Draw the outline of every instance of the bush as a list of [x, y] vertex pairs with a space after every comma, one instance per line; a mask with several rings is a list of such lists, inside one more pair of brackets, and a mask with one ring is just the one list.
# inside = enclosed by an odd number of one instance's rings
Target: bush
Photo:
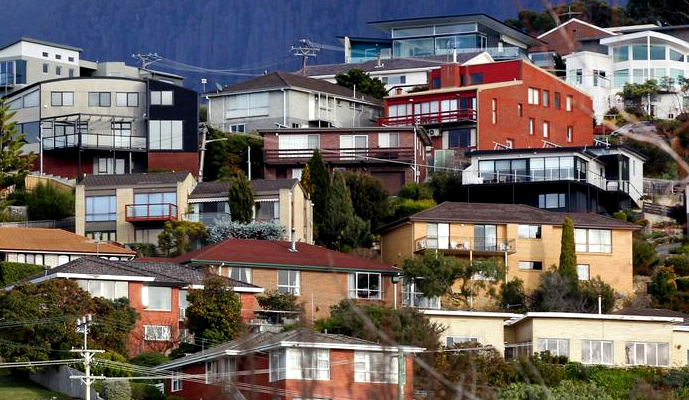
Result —
[[626, 212], [621, 210], [612, 214], [612, 217], [626, 222], [628, 220], [628, 216]]
[[265, 310], [288, 311], [302, 311], [302, 306], [297, 302], [299, 297], [288, 293], [281, 293], [276, 290], [275, 291], [271, 291], [257, 297], [257, 301], [260, 307]]
[[45, 271], [46, 267], [39, 265], [9, 262], [0, 262], [0, 283], [4, 286], [12, 284], [25, 278], [33, 276]]
[[252, 222], [244, 224], [233, 221], [228, 218], [216, 219], [209, 229], [209, 241], [213, 243], [220, 242], [229, 238], [246, 239], [273, 240], [285, 240], [285, 229], [281, 225], [271, 222]]
[[138, 257], [155, 257], [157, 253], [155, 245], [150, 243], [130, 243], [126, 245], [128, 245], [130, 249], [136, 252]]
[[665, 265], [673, 268], [674, 272], [679, 276], [689, 276], [689, 256], [685, 254], [680, 255], [674, 255], [670, 257], [665, 261]]
[[143, 383], [131, 383], [131, 396], [132, 400], [164, 400], [165, 396], [159, 389], [152, 385]]
[[46, 185], [39, 183], [32, 191], [25, 194], [24, 200], [28, 210], [28, 215], [30, 220], [58, 220], [74, 216], [75, 206], [75, 196], [73, 192], [64, 190], [51, 185]]
[[432, 190], [428, 187], [417, 183], [412, 182], [404, 185], [399, 191], [397, 195], [398, 197], [403, 199], [418, 200], [426, 200], [433, 199], [433, 194]]
[[147, 352], [143, 352], [138, 355], [131, 360], [131, 364], [147, 367], [152, 367], [160, 365], [165, 363], [170, 359], [162, 353], [154, 351], [149, 351]]
[[[132, 371], [127, 370], [120, 368], [111, 368], [107, 366], [96, 364], [92, 369], [91, 373], [94, 375], [101, 375], [113, 377], [127, 377], [132, 376]], [[123, 363], [127, 363], [127, 358], [119, 353], [112, 351], [107, 351], [104, 353], [98, 353], [93, 357], [100, 359]]]
[[131, 400], [131, 388], [129, 382], [125, 380], [114, 380], [112, 381], [106, 381], [103, 383], [102, 396], [105, 400]]
[[402, 199], [400, 198], [393, 202], [391, 209], [391, 213], [386, 220], [390, 222], [396, 221], [437, 205], [434, 201], [429, 199], [420, 200]]
[[659, 259], [654, 247], [649, 243], [642, 240], [633, 240], [633, 268], [634, 274], [648, 276], [652, 275], [652, 267], [658, 263]]
[[594, 383], [576, 382], [564, 380], [555, 387], [550, 389], [537, 384], [516, 383], [512, 384], [500, 393], [498, 398], [501, 400], [614, 400], [605, 390]]

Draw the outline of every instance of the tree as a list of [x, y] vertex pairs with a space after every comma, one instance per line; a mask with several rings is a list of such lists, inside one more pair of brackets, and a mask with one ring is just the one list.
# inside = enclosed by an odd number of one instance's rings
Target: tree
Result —
[[431, 187], [413, 182], [411, 182], [406, 184], [401, 188], [397, 194], [398, 198], [404, 199], [417, 200], [426, 200], [433, 199], [433, 193]]
[[684, 25], [689, 24], [689, 15], [686, 11], [687, 6], [686, 2], [679, 0], [630, 0], [627, 4], [627, 10], [629, 17], [634, 19], [638, 23], [651, 23], [656, 24], [659, 22], [663, 25]]
[[262, 176], [263, 164], [263, 141], [259, 136], [248, 134], [228, 134], [207, 125], [208, 131], [207, 136], [207, 140], [224, 139], [213, 142], [207, 144], [204, 159], [204, 181], [213, 181], [223, 178], [228, 179], [236, 175], [241, 171], [248, 174], [247, 164], [248, 158], [248, 149], [251, 148], [251, 165], [252, 177], [258, 177]]
[[598, 295], [602, 298], [603, 313], [607, 313], [613, 308], [615, 301], [615, 292], [611, 287], [598, 278], [588, 281], [576, 281], [572, 282], [571, 278], [562, 276], [557, 269], [554, 268], [541, 274], [539, 287], [531, 295], [530, 309], [535, 311], [554, 312], [565, 312], [598, 313]]
[[671, 302], [674, 296], [677, 292], [677, 282], [676, 284], [677, 277], [672, 267], [663, 267], [658, 269], [654, 275], [649, 289], [649, 293], [652, 297], [654, 307], [664, 308], [667, 304]]
[[345, 73], [339, 73], [335, 75], [336, 84], [352, 89], [356, 88], [356, 94], [360, 93], [369, 95], [375, 98], [381, 99], [387, 96], [387, 90], [385, 89], [385, 85], [379, 78], [372, 78], [369, 74], [358, 68], [354, 68]]
[[388, 215], [384, 218], [386, 222], [394, 222], [412, 215], [429, 208], [436, 206], [436, 202], [431, 199], [411, 200], [413, 199], [396, 198], [391, 204]]
[[23, 154], [22, 148], [24, 144], [25, 135], [17, 131], [16, 126], [16, 122], [10, 121], [16, 113], [10, 111], [4, 100], [0, 100], [0, 190], [15, 184], [22, 185], [25, 177], [32, 168], [35, 155], [31, 152], [27, 154]]
[[642, 116], [647, 114], [647, 106], [650, 98], [651, 100], [660, 92], [660, 88], [656, 80], [650, 79], [642, 84], [634, 83], [626, 83], [621, 91], [616, 94], [624, 100], [627, 110], [635, 115]]
[[527, 310], [527, 300], [524, 289], [523, 281], [518, 278], [513, 278], [512, 280], [501, 284], [500, 306], [505, 310], [515, 312], [523, 312]]
[[203, 289], [193, 289], [189, 291], [187, 297], [189, 304], [186, 310], [186, 316], [190, 333], [214, 343], [218, 343], [232, 340], [240, 336], [244, 331], [244, 326], [241, 317], [241, 303], [239, 298], [231, 289], [227, 280], [218, 276], [211, 276], [205, 279]]
[[331, 182], [331, 177], [323, 161], [320, 151], [315, 149], [305, 168], [309, 168], [309, 178], [306, 182], [305, 190], [310, 194], [313, 207], [313, 219], [317, 234], [324, 220], [326, 204], [330, 190]]
[[570, 217], [566, 216], [563, 221], [561, 239], [561, 247], [558, 272], [561, 276], [574, 282], [578, 281], [577, 265], [575, 245], [573, 220]]
[[167, 257], [175, 257], [185, 253], [191, 251], [197, 242], [207, 238], [208, 234], [202, 222], [194, 222], [182, 220], [174, 220], [172, 221], [167, 221], [164, 225], [163, 231], [158, 236], [158, 247]]
[[47, 267], [40, 265], [28, 264], [3, 261], [4, 262], [0, 262], [0, 284], [2, 287], [10, 285], [25, 278], [37, 275], [45, 271]]
[[311, 170], [310, 166], [308, 163], [304, 166], [301, 177], [300, 182], [305, 192], [308, 196], [311, 196], [313, 192], [313, 186], [311, 180], [311, 174], [310, 170]]
[[165, 363], [169, 361], [169, 358], [164, 354], [160, 352], [154, 351], [147, 351], [139, 354], [131, 360], [131, 364], [147, 367], [154, 367]]
[[461, 200], [459, 196], [462, 192], [462, 177], [460, 172], [445, 171], [443, 172], [436, 172], [432, 174], [428, 185], [432, 191], [435, 202], [439, 204], [446, 201], [457, 201]]
[[90, 328], [90, 338], [93, 343], [114, 351], [120, 354], [127, 354], [127, 348], [129, 333], [134, 327], [140, 315], [131, 307], [128, 299], [124, 298], [116, 299], [112, 301], [99, 297], [92, 297], [90, 307], [94, 316], [101, 316], [102, 323], [96, 324]]
[[303, 305], [298, 303], [298, 297], [289, 293], [281, 293], [276, 290], [267, 292], [262, 295], [257, 297], [257, 301], [260, 307], [264, 310], [287, 311], [299, 312], [303, 310]]
[[75, 196], [73, 191], [69, 191], [50, 185], [40, 183], [31, 191], [26, 193], [24, 197], [28, 212], [29, 220], [58, 220], [73, 216], [75, 211]]
[[379, 223], [388, 212], [389, 204], [388, 200], [389, 196], [387, 191], [380, 180], [364, 174], [347, 172], [345, 175], [346, 182], [354, 209], [354, 213], [364, 221], [370, 221], [370, 225], [372, 229], [378, 227]]
[[332, 185], [328, 193], [323, 216], [322, 223], [318, 228], [318, 237], [319, 241], [329, 248], [344, 251], [357, 246], [362, 242], [364, 235], [368, 230], [367, 222], [365, 222], [355, 214], [349, 190], [347, 187], [343, 173], [336, 171], [333, 176]]
[[249, 182], [243, 172], [238, 172], [237, 177], [230, 179], [229, 196], [228, 200], [230, 207], [230, 215], [233, 221], [246, 224], [251, 222], [253, 218], [254, 198], [253, 191]]
[[652, 275], [652, 267], [658, 263], [659, 259], [657, 254], [653, 245], [641, 239], [634, 239], [632, 248], [633, 258], [633, 269], [635, 275]]
[[285, 240], [285, 228], [277, 223], [269, 222], [256, 221], [246, 224], [239, 223], [228, 218], [215, 219], [213, 224], [208, 229], [210, 243], [216, 243], [230, 238], [245, 239], [272, 240]]
[[456, 305], [460, 304], [465, 307], [471, 308], [470, 299], [478, 295], [482, 289], [491, 292], [496, 281], [504, 277], [504, 269], [496, 260], [490, 259], [468, 261], [453, 257], [447, 257], [432, 250], [426, 250], [422, 257], [414, 256], [407, 258], [402, 261], [403, 276], [406, 281], [415, 283], [417, 289], [429, 297], [446, 296]]
[[131, 387], [129, 381], [125, 380], [111, 380], [103, 382], [103, 388], [102, 392], [104, 400], [131, 400]]

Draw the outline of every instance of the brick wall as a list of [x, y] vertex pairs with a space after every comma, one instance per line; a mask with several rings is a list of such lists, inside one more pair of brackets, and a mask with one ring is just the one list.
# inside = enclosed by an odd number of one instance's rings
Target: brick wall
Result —
[[[130, 356], [134, 356], [140, 352], [153, 350], [163, 352], [171, 349], [179, 342], [179, 288], [172, 288], [171, 311], [150, 311], [145, 309], [142, 300], [142, 289], [145, 283], [139, 282], [129, 282], [129, 299], [130, 305], [141, 315], [129, 335], [129, 339], [128, 348]], [[144, 340], [144, 325], [166, 325], [172, 327], [172, 341], [152, 341]]]
[[194, 176], [198, 176], [199, 164], [199, 156], [197, 152], [148, 152], [148, 171], [160, 170], [171, 171], [190, 171]]

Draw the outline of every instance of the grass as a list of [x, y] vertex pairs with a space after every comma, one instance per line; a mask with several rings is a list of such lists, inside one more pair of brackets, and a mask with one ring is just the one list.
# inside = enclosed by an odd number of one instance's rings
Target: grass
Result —
[[59, 393], [48, 390], [26, 378], [16, 377], [9, 374], [9, 371], [5, 370], [0, 370], [0, 400], [35, 400], [50, 399], [54, 397], [60, 400], [68, 400], [69, 397]]

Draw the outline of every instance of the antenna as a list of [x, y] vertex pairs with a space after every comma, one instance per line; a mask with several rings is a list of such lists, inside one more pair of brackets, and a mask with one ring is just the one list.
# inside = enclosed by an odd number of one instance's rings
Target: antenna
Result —
[[302, 75], [306, 76], [306, 69], [308, 57], [313, 57], [315, 58], [320, 50], [321, 49], [317, 47], [307, 39], [301, 39], [299, 42], [300, 46], [291, 46], [291, 50], [293, 55], [303, 57], [302, 64]]
[[567, 12], [559, 13], [558, 16], [567, 17], [566, 19], [563, 19], [564, 21], [572, 19], [572, 18], [577, 15], [584, 14], [581, 12], [574, 12], [571, 10], [571, 6], [572, 5], [568, 6], [568, 10]]

